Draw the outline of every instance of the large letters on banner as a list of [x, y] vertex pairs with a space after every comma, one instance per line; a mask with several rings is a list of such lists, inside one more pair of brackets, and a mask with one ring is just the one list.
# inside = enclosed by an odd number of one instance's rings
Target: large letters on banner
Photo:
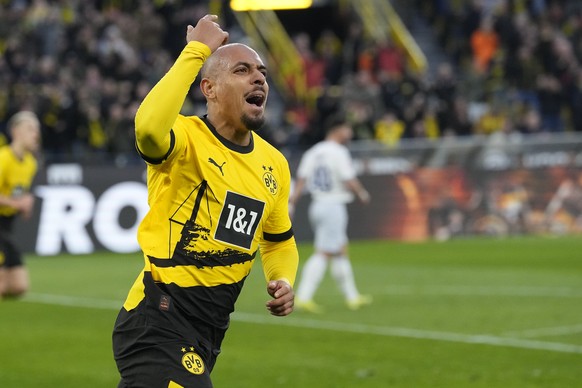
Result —
[[[64, 246], [67, 252], [76, 254], [89, 253], [95, 251], [95, 245], [88, 231], [88, 227], [92, 227], [95, 237], [103, 247], [114, 252], [131, 252], [139, 250], [136, 237], [136, 230], [140, 221], [145, 215], [148, 209], [147, 200], [147, 189], [145, 184], [137, 182], [122, 182], [109, 187], [97, 200], [89, 188], [79, 185], [38, 186], [35, 192], [42, 200], [36, 244], [36, 252], [41, 255], [52, 255], [60, 253]], [[127, 228], [121, 226], [119, 220], [120, 213], [127, 207], [135, 209], [136, 216], [134, 224]]]

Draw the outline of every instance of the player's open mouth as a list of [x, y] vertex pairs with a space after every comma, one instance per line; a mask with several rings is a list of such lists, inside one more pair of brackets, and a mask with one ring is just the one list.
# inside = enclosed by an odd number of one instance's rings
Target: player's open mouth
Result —
[[248, 104], [254, 105], [258, 107], [262, 107], [265, 101], [265, 97], [263, 93], [258, 92], [254, 92], [247, 95], [245, 99]]

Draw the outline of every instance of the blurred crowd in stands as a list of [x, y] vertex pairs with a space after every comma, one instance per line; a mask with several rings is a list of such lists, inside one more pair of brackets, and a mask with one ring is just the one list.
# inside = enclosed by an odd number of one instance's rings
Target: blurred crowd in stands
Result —
[[[447, 60], [436, 63], [429, 57], [430, 71], [419, 74], [410, 70], [404, 51], [389, 41], [372, 41], [366, 38], [361, 24], [352, 20], [346, 37], [338, 41], [332, 34], [325, 33], [308, 49], [303, 36], [298, 36], [310, 82], [321, 90], [315, 111], [315, 124], [309, 128], [320, 128], [325, 116], [333, 111], [344, 111], [353, 119], [357, 139], [375, 139], [390, 145], [396, 144], [403, 138], [440, 138], [447, 136], [487, 135], [500, 133], [513, 135], [573, 131], [582, 132], [582, 2], [573, 0], [417, 0], [413, 1], [393, 1], [403, 12], [404, 20], [413, 24], [420, 18], [429, 23]], [[338, 63], [344, 67], [338, 71]]]
[[149, 90], [165, 73], [185, 43], [186, 25], [195, 21], [208, 12], [208, 2], [136, 1], [18, 0], [0, 1], [0, 129], [5, 130], [6, 121], [18, 110], [27, 109], [34, 111], [40, 116], [43, 128], [43, 148], [48, 161], [57, 161], [73, 157], [78, 160], [100, 154], [105, 161], [113, 155], [119, 165], [135, 161], [134, 134], [133, 120], [139, 104]]
[[[280, 117], [271, 119], [268, 138], [277, 146], [303, 148], [323, 138], [322, 129], [327, 118], [337, 112], [347, 114], [354, 126], [356, 139], [368, 139], [395, 146], [402, 138], [437, 138], [501, 132], [525, 134], [547, 132], [582, 131], [582, 3], [575, 0], [417, 0], [399, 2], [429, 22], [449, 60], [430, 64], [432, 72], [420, 73], [411, 70], [403, 50], [390, 40], [378, 41], [369, 38], [353, 11], [345, 8], [337, 16], [342, 20], [331, 29], [323, 25], [319, 34], [293, 33], [292, 38], [304, 64], [307, 86], [313, 102], [307, 107], [288, 100]], [[63, 155], [81, 158], [88, 154], [115, 155], [118, 165], [135, 161], [133, 121], [136, 110], [144, 96], [167, 70], [183, 47], [186, 25], [194, 22], [209, 11], [209, 1], [159, 0], [154, 1], [0, 0], [0, 134], [11, 115], [22, 108], [38, 112], [43, 125], [44, 152], [55, 162]], [[194, 86], [183, 111], [190, 114], [204, 114], [204, 100]]]
[[464, 87], [461, 91], [461, 98], [475, 107], [473, 132], [486, 134], [500, 130], [524, 133], [582, 131], [582, 2], [574, 0], [474, 0], [468, 1], [439, 0], [432, 2], [417, 2], [430, 4], [422, 9], [435, 28], [441, 44], [452, 59], [452, 63], [465, 75]]

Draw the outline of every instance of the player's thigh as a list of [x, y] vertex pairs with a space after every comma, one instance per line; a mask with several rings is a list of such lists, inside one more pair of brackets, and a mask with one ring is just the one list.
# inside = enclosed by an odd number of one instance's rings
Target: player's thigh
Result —
[[171, 342], [142, 348], [134, 352], [131, 357], [117, 361], [122, 377], [119, 387], [144, 388], [164, 388], [173, 387], [196, 388], [213, 388], [210, 376], [210, 371], [206, 366], [206, 362], [193, 346], [179, 342]]
[[2, 234], [0, 237], [0, 262], [1, 266], [5, 268], [9, 268], [20, 267], [24, 265], [22, 254], [14, 241], [8, 235]]
[[314, 229], [321, 228], [341, 230], [347, 229], [348, 216], [346, 204], [341, 203], [318, 201], [313, 201], [310, 205], [308, 211], [309, 221]]
[[317, 249], [325, 252], [336, 253], [340, 251], [347, 242], [347, 228], [348, 218], [346, 206], [342, 204], [331, 203], [329, 204], [323, 203], [323, 204], [315, 206], [310, 209], [310, 216], [315, 235], [314, 244]]

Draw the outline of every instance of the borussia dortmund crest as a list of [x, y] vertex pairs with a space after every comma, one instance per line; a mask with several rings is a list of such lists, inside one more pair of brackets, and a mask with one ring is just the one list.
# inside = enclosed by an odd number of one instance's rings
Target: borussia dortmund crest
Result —
[[195, 375], [200, 375], [204, 373], [205, 369], [204, 363], [202, 359], [198, 354], [194, 352], [194, 347], [189, 347], [190, 351], [188, 353], [185, 348], [182, 348], [182, 352], [184, 353], [182, 357], [182, 364], [186, 370]]
[[273, 174], [272, 175], [273, 168], [270, 166], [263, 166], [263, 170], [265, 171], [263, 175], [263, 180], [265, 185], [272, 195], [276, 195], [278, 191], [278, 184]]

